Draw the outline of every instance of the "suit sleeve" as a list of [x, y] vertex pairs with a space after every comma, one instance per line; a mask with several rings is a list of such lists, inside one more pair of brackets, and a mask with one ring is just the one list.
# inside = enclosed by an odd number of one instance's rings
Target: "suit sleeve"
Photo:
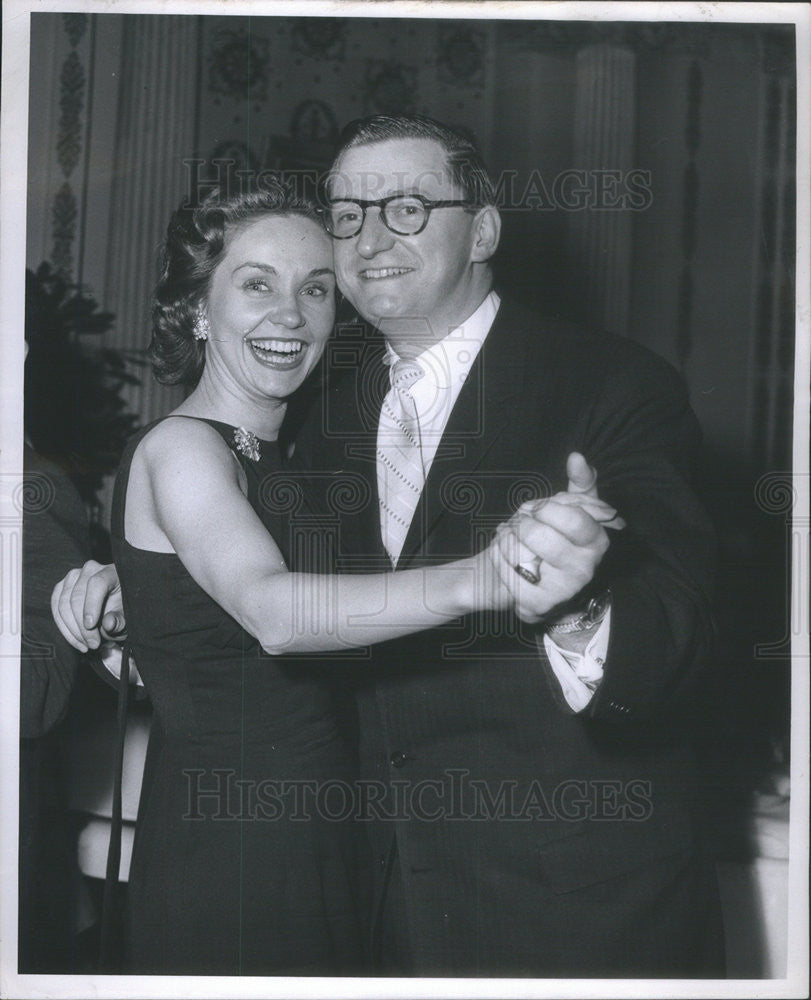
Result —
[[611, 535], [611, 547], [599, 571], [597, 584], [610, 587], [613, 596], [611, 633], [603, 680], [587, 711], [590, 716], [619, 722], [646, 720], [687, 706], [700, 690], [702, 677], [710, 664], [715, 631], [712, 610], [715, 568], [715, 534], [694, 489], [694, 473], [700, 446], [700, 430], [681, 381], [666, 362], [630, 346], [615, 355], [616, 368], [595, 400], [583, 448], [588, 459], [597, 469], [599, 494], [620, 511], [628, 526], [624, 532]]
[[87, 520], [84, 506], [70, 480], [56, 467], [43, 462], [27, 452], [24, 478], [23, 521], [23, 581], [20, 706], [20, 734], [24, 739], [43, 736], [58, 723], [66, 711], [75, 678], [79, 655], [63, 638], [53, 622], [50, 609], [50, 596], [54, 585], [69, 569], [81, 565], [90, 555]]

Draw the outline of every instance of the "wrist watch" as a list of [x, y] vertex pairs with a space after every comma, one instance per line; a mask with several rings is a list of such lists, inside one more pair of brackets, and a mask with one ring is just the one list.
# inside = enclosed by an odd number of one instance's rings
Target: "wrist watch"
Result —
[[601, 622], [604, 618], [611, 605], [611, 590], [606, 590], [590, 600], [585, 612], [572, 616], [557, 620], [546, 625], [546, 631], [550, 634], [565, 634], [588, 630]]

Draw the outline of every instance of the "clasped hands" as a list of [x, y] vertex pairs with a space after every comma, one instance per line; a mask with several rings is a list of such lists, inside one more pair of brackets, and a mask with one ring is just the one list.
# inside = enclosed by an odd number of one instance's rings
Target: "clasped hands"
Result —
[[599, 498], [597, 491], [597, 474], [580, 453], [572, 452], [567, 459], [568, 489], [547, 499], [537, 499], [523, 503], [510, 520], [499, 526], [488, 552], [502, 588], [510, 595], [502, 604], [513, 605], [517, 617], [530, 625], [554, 617], [555, 609], [566, 604], [589, 584], [610, 544], [607, 529], [622, 530], [626, 525], [615, 509]]

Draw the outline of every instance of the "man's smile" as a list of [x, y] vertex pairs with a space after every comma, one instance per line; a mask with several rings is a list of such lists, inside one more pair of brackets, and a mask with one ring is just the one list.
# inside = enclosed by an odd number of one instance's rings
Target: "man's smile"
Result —
[[408, 267], [384, 267], [382, 268], [368, 268], [361, 271], [359, 276], [364, 280], [376, 280], [399, 276], [410, 273], [415, 269]]

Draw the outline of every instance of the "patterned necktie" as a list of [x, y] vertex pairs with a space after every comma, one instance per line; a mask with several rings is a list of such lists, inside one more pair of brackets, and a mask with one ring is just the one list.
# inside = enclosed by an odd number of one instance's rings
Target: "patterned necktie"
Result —
[[377, 467], [381, 530], [383, 542], [392, 562], [396, 566], [425, 481], [420, 442], [419, 421], [414, 400], [410, 391], [412, 385], [425, 374], [417, 362], [400, 360], [392, 365], [390, 376], [391, 386], [382, 404], [377, 440]]

